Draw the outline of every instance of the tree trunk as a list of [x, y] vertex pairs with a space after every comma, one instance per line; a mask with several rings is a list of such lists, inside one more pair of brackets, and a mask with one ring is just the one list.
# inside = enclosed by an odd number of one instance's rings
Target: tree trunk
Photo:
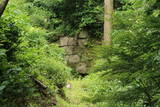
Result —
[[113, 11], [113, 0], [104, 0], [104, 34], [103, 38], [104, 42], [103, 40], [105, 46], [106, 45], [111, 45], [111, 36], [112, 28], [112, 24], [111, 20]]
[[0, 18], [2, 16], [5, 9], [9, 1], [10, 0], [1, 0], [0, 7]]

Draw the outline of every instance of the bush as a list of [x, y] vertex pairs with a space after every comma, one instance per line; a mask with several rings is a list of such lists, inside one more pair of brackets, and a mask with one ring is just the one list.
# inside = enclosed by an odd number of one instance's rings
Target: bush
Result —
[[[2, 59], [0, 63], [1, 67], [0, 68], [0, 105], [5, 106], [13, 105], [14, 106], [26, 106], [30, 103], [35, 102], [35, 104], [39, 104], [41, 102], [42, 105], [46, 105], [49, 104], [53, 105], [50, 96], [54, 97], [55, 94], [59, 93], [60, 88], [62, 88], [65, 84], [67, 79], [70, 78], [70, 73], [71, 69], [66, 66], [66, 62], [64, 60], [64, 50], [59, 48], [56, 44], [49, 44], [46, 39], [46, 35], [48, 35], [47, 31], [43, 28], [33, 26], [30, 22], [30, 17], [28, 17], [26, 11], [23, 10], [16, 7], [19, 3], [24, 3], [24, 1], [20, 1], [16, 2], [13, 1], [6, 10], [4, 15], [0, 21], [1, 25], [0, 26], [0, 58]], [[40, 82], [48, 88], [43, 90], [35, 81], [36, 80]], [[46, 94], [50, 97], [45, 99], [44, 103], [40, 101], [45, 97]]]
[[[126, 1], [126, 4], [121, 11], [116, 11], [113, 15], [113, 27], [114, 29], [112, 34], [113, 42], [111, 47], [102, 48], [102, 54], [101, 58], [107, 61], [101, 61], [102, 65], [98, 65], [97, 67], [93, 67], [93, 71], [102, 70], [106, 71], [104, 75], [105, 75], [106, 80], [110, 81], [117, 80], [123, 83], [119, 86], [121, 86], [119, 91], [114, 91], [109, 98], [114, 102], [125, 104], [129, 104], [134, 105], [137, 107], [142, 106], [151, 106], [155, 107], [159, 105], [159, 85], [157, 84], [159, 81], [159, 49], [160, 51], [159, 44], [160, 36], [159, 28], [160, 16], [158, 12], [159, 8], [157, 7], [158, 1], [154, 0], [146, 1], [147, 2], [132, 0], [134, 1]], [[143, 4], [143, 10], [141, 7]], [[156, 11], [156, 16], [155, 14]]]

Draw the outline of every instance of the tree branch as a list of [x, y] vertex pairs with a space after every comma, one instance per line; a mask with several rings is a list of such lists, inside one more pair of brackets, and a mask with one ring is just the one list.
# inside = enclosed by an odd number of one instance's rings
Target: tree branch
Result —
[[5, 9], [9, 1], [10, 0], [2, 0], [0, 4], [0, 18], [2, 16]]

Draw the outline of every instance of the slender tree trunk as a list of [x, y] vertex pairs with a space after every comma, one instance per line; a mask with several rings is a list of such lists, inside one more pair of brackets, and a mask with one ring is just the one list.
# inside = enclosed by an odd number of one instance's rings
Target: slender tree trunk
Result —
[[111, 39], [112, 25], [111, 18], [112, 20], [113, 6], [113, 0], [104, 0], [104, 34], [103, 38], [104, 42], [103, 40], [105, 46], [106, 45], [111, 45]]
[[9, 1], [10, 0], [1, 0], [0, 7], [0, 18], [2, 16], [5, 9]]

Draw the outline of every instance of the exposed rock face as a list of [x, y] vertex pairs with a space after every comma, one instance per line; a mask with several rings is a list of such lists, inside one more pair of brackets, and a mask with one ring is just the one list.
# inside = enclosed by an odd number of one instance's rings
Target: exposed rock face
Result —
[[88, 67], [87, 63], [83, 60], [82, 62], [82, 60], [84, 56], [83, 54], [84, 54], [85, 45], [86, 45], [88, 41], [87, 42], [88, 33], [86, 31], [82, 31], [82, 33], [81, 31], [77, 37], [67, 37], [69, 36], [60, 37], [60, 41], [59, 43], [60, 47], [64, 48], [66, 53], [66, 55], [65, 59], [71, 67], [73, 67], [75, 70], [76, 71], [80, 73], [85, 74], [87, 71], [87, 65]]

